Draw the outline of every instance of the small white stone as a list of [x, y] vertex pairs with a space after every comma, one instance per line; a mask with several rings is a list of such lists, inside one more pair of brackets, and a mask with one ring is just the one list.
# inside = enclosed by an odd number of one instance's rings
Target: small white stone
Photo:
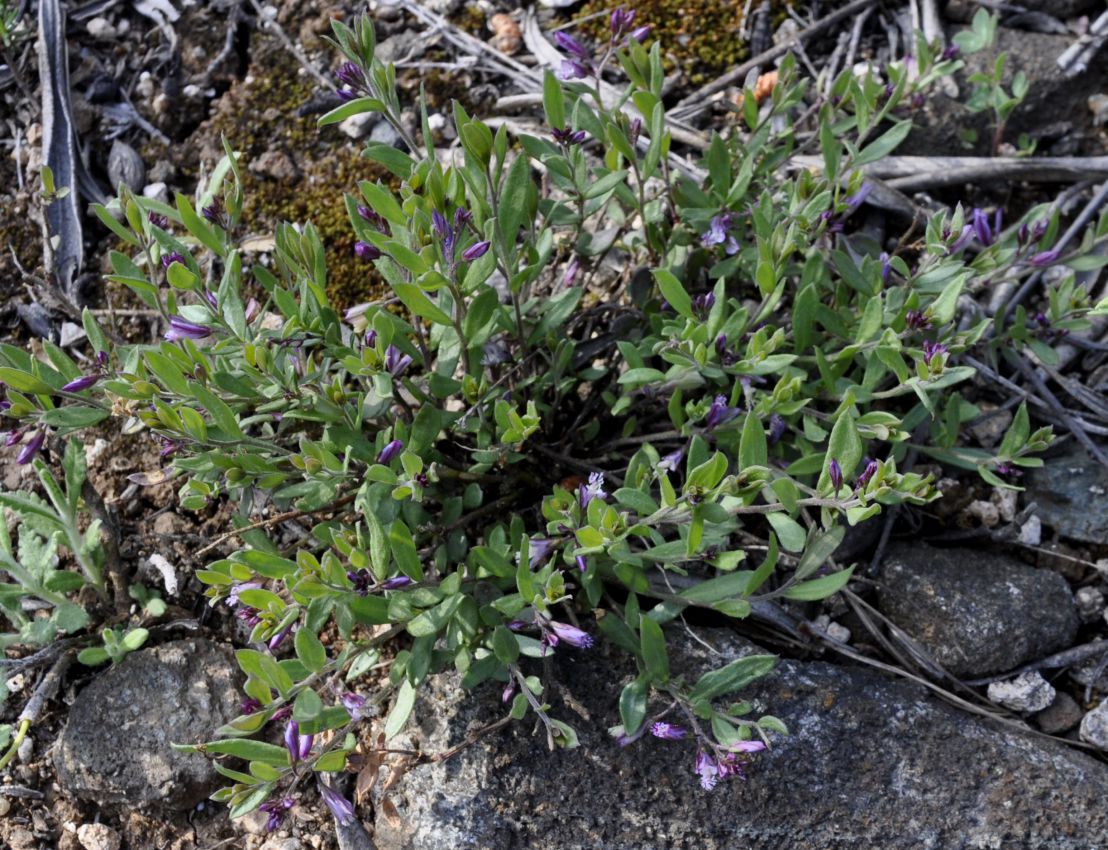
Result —
[[1108, 750], [1108, 703], [1102, 703], [1084, 715], [1080, 725], [1079, 732], [1080, 739], [1102, 750]]
[[85, 446], [86, 465], [93, 468], [109, 446], [108, 442], [102, 438], [96, 438], [93, 444]]
[[194, 84], [188, 84], [182, 90], [182, 94], [187, 98], [192, 99], [196, 99], [200, 97], [202, 93], [202, 91], [200, 87]]
[[1037, 515], [1032, 515], [1023, 524], [1020, 528], [1018, 539], [1020, 543], [1030, 546], [1036, 546], [1040, 545], [1042, 538], [1042, 525], [1041, 521]]
[[365, 137], [372, 129], [380, 117], [373, 113], [367, 112], [353, 115], [343, 120], [339, 125], [339, 130], [348, 137], [355, 140]]
[[992, 503], [981, 500], [975, 500], [968, 505], [966, 512], [972, 517], [981, 522], [981, 524], [987, 527], [994, 527], [1000, 522], [1000, 515], [997, 506]]
[[20, 744], [17, 750], [17, 755], [18, 759], [21, 764], [26, 764], [30, 762], [33, 755], [34, 746], [34, 742], [31, 735], [27, 735]]
[[119, 834], [105, 824], [96, 823], [94, 824], [84, 824], [78, 828], [77, 833], [78, 840], [86, 850], [119, 850], [121, 843], [121, 838]]
[[446, 124], [446, 118], [441, 114], [435, 113], [428, 116], [428, 124], [431, 130], [437, 131], [442, 129]]
[[168, 188], [166, 182], [155, 182], [147, 185], [143, 188], [143, 196], [150, 199], [156, 200], [163, 203], [168, 203]]
[[92, 38], [102, 40], [109, 40], [117, 36], [119, 30], [103, 17], [94, 17], [87, 22], [86, 26], [86, 30]]
[[1020, 675], [1011, 680], [991, 683], [988, 687], [988, 698], [993, 702], [1015, 711], [1027, 714], [1048, 708], [1055, 699], [1056, 691], [1036, 670]]
[[996, 507], [1001, 519], [1005, 522], [1009, 523], [1013, 521], [1017, 512], [1018, 506], [1018, 495], [1017, 491], [996, 488], [991, 495], [991, 501]]
[[153, 76], [147, 71], [143, 71], [140, 75], [138, 84], [136, 86], [136, 94], [145, 99], [149, 99], [154, 95], [155, 89], [155, 82]]
[[1099, 618], [1101, 614], [1105, 609], [1105, 597], [1102, 591], [1093, 587], [1082, 587], [1075, 592], [1075, 600], [1079, 616], [1083, 622], [1092, 622]]

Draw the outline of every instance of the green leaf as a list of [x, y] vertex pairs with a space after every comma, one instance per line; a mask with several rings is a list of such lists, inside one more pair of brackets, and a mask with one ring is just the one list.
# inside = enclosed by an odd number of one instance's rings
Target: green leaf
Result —
[[321, 699], [317, 693], [310, 688], [306, 688], [297, 695], [293, 705], [293, 719], [300, 721], [309, 721], [318, 717], [323, 707]]
[[414, 283], [399, 281], [393, 284], [393, 288], [403, 304], [415, 315], [446, 326], [452, 326], [452, 320], [444, 311], [431, 301], [423, 290]]
[[494, 653], [499, 660], [506, 665], [515, 663], [519, 656], [520, 650], [519, 643], [514, 634], [504, 626], [497, 626], [493, 632], [491, 642]]
[[563, 90], [561, 84], [550, 70], [544, 72], [543, 89], [543, 106], [548, 125], [553, 128], [565, 128], [566, 119]]
[[768, 450], [765, 432], [760, 419], [753, 412], [747, 414], [744, 424], [740, 441], [740, 468], [744, 469], [751, 466], [766, 466], [768, 459]]
[[396, 700], [387, 718], [384, 732], [386, 740], [390, 740], [398, 734], [406, 724], [415, 704], [416, 688], [406, 679], [401, 685], [398, 691]]
[[838, 525], [825, 532], [817, 532], [810, 536], [807, 547], [800, 558], [794, 575], [795, 579], [799, 580], [814, 572], [825, 563], [842, 542], [846, 530], [844, 526]]
[[850, 567], [822, 577], [791, 586], [785, 590], [783, 595], [790, 599], [805, 601], [813, 601], [825, 599], [842, 589], [850, 579], [854, 568]]
[[692, 308], [692, 300], [681, 283], [673, 273], [667, 269], [655, 269], [653, 273], [660, 291], [667, 302], [681, 315], [689, 319], [694, 319]]
[[633, 735], [638, 731], [645, 719], [647, 708], [648, 683], [645, 678], [639, 677], [624, 687], [621, 693], [619, 701], [619, 710], [625, 735]]
[[313, 673], [317, 673], [325, 667], [327, 662], [327, 654], [325, 649], [316, 634], [309, 628], [301, 628], [296, 632], [294, 643], [297, 656], [307, 669]]
[[344, 103], [321, 116], [316, 123], [319, 127], [339, 123], [352, 116], [369, 112], [383, 112], [386, 108], [384, 103], [378, 99], [370, 97], [362, 97]]
[[767, 515], [767, 520], [777, 534], [783, 548], [791, 552], [801, 551], [805, 546], [807, 534], [804, 527], [784, 513], [776, 512]]
[[912, 128], [912, 122], [907, 120], [898, 123], [859, 152], [851, 164], [852, 168], [858, 168], [883, 158], [889, 154], [905, 140]]
[[654, 684], [663, 685], [669, 681], [669, 663], [665, 640], [662, 628], [656, 621], [644, 616], [640, 618], [640, 647], [647, 674]]
[[769, 673], [776, 664], [776, 657], [768, 655], [753, 655], [740, 658], [719, 669], [704, 674], [697, 682], [689, 696], [690, 701], [695, 702], [703, 700], [708, 701], [742, 689], [755, 680]]
[[283, 747], [268, 743], [249, 739], [234, 739], [210, 742], [200, 746], [204, 752], [229, 755], [249, 761], [256, 761], [279, 767], [288, 767], [290, 764], [288, 751]]

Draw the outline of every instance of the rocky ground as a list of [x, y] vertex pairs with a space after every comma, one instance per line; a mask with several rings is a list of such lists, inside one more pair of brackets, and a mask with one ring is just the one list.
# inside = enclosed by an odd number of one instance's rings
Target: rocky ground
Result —
[[[169, 750], [167, 743], [202, 740], [237, 711], [240, 681], [230, 651], [245, 640], [226, 611], [208, 609], [194, 578], [197, 548], [225, 528], [225, 515], [178, 512], [171, 484], [140, 485], [128, 478], [160, 468], [154, 442], [104, 430], [87, 445], [92, 482], [123, 519], [122, 557], [147, 582], [165, 582], [150, 556], [167, 559], [178, 587], [164, 616], [150, 621], [151, 644], [105, 672], [75, 665], [0, 783], [0, 841], [14, 850], [153, 848], [451, 848], [795, 847], [1080, 848], [1108, 846], [1108, 702], [1108, 621], [1108, 473], [1070, 440], [1017, 497], [946, 469], [941, 504], [900, 515], [885, 547], [879, 523], [838, 556], [862, 565], [850, 592], [818, 605], [794, 605], [786, 630], [754, 622], [741, 636], [710, 621], [674, 628], [682, 667], [695, 671], [761, 647], [785, 659], [749, 695], [756, 708], [771, 706], [793, 732], [751, 765], [748, 780], [703, 793], [692, 774], [693, 752], [679, 743], [647, 739], [621, 750], [605, 731], [618, 721], [612, 677], [629, 676], [613, 649], [557, 657], [554, 704], [579, 718], [582, 748], [550, 754], [530, 726], [515, 725], [480, 740], [449, 761], [409, 769], [397, 758], [358, 808], [365, 829], [338, 830], [312, 791], [302, 793], [283, 830], [268, 836], [258, 812], [232, 825], [221, 808], [203, 801], [219, 781], [206, 759]], [[374, 286], [341, 261], [352, 252], [339, 190], [375, 174], [358, 155], [366, 140], [396, 143], [384, 123], [359, 121], [318, 132], [314, 118], [334, 102], [324, 80], [333, 60], [320, 41], [332, 16], [350, 17], [352, 7], [312, 1], [122, 4], [101, 0], [69, 7], [68, 43], [75, 125], [92, 179], [105, 188], [122, 175], [135, 191], [157, 198], [192, 189], [227, 137], [247, 156], [251, 224], [263, 253], [276, 220], [314, 218], [335, 258], [334, 296], [344, 306], [364, 298]], [[1029, 97], [1006, 128], [1006, 146], [1025, 133], [1042, 156], [1103, 156], [1108, 152], [1106, 50], [1082, 74], [1066, 78], [1054, 63], [1096, 15], [1096, 4], [1024, 1], [1002, 29], [998, 45], [1032, 81]], [[0, 330], [7, 341], [34, 346], [36, 336], [80, 342], [71, 304], [48, 300], [42, 285], [42, 238], [33, 200], [43, 129], [34, 98], [0, 73]], [[525, 121], [527, 108], [503, 102], [513, 86], [487, 67], [457, 54], [442, 35], [394, 6], [372, 5], [383, 44], [409, 88], [425, 82], [432, 100], [432, 126], [450, 143], [443, 114], [457, 97], [473, 112]], [[500, 715], [499, 694], [488, 688], [463, 699], [454, 680], [443, 676], [420, 704], [401, 748], [442, 752]], [[675, 6], [661, 1], [641, 7], [673, 29], [673, 97], [679, 99], [750, 54], [758, 28], [730, 25], [727, 39], [704, 45], [693, 28], [673, 27]], [[966, 76], [921, 106], [904, 152], [934, 155], [989, 154], [989, 128], [963, 108]], [[112, 239], [86, 216], [84, 270], [78, 290], [122, 336], [153, 339], [155, 321], [124, 294], [100, 284]], [[510, 2], [435, 3], [426, 6], [499, 50], [531, 62], [513, 24], [527, 11]], [[1071, 185], [988, 181], [930, 189], [937, 202], [998, 203], [1017, 209], [1071, 190]], [[882, 57], [908, 6], [889, 1], [861, 19], [855, 61]], [[1101, 394], [1108, 380], [1103, 350], [1073, 352], [1072, 379]], [[0, 708], [0, 720], [11, 722], [45, 670], [6, 671], [11, 696]], [[849, 46], [855, 22], [850, 19], [804, 48], [817, 66]], [[535, 8], [541, 25], [603, 7], [590, 4]], [[27, 472], [4, 459], [0, 474], [8, 491], [33, 487]], [[948, 33], [966, 24], [974, 5], [952, 1], [942, 12]], [[727, 126], [726, 89], [703, 118], [704, 127]], [[1009, 414], [1002, 406], [976, 427], [1002, 434]], [[835, 4], [795, 4], [802, 18], [813, 21]], [[34, 50], [15, 63], [34, 87]], [[1072, 191], [1073, 209], [1088, 198], [1091, 176]]]

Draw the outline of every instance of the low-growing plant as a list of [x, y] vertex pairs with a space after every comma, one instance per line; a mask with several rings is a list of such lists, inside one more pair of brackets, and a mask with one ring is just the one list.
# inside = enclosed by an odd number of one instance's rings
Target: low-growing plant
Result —
[[[956, 65], [919, 41], [912, 71], [893, 63], [883, 79], [844, 72], [825, 101], [809, 94], [789, 57], [762, 108], [749, 90], [729, 138], [714, 134], [698, 167], [674, 156], [663, 103], [661, 45], [643, 46], [630, 11], [616, 10], [610, 42], [597, 51], [559, 33], [566, 63], [542, 85], [546, 135], [514, 134], [452, 109], [459, 147], [438, 151], [422, 101], [420, 141], [403, 126], [394, 68], [378, 59], [370, 20], [333, 24], [344, 103], [321, 123], [376, 111], [403, 133], [408, 151], [371, 143], [364, 154], [393, 172], [400, 189], [363, 181], [345, 196], [359, 256], [386, 279], [393, 297], [340, 313], [326, 296], [327, 252], [311, 223], [278, 226], [271, 258], [247, 259], [239, 159], [231, 148], [194, 200], [178, 194], [172, 207], [125, 191], [99, 217], [131, 251], [112, 251], [112, 281], [126, 285], [166, 318], [163, 342], [111, 346], [89, 312], [84, 318], [95, 368], [84, 371], [53, 346], [49, 363], [0, 346], [0, 375], [26, 460], [47, 430], [64, 434], [117, 415], [127, 432], [143, 428], [160, 437], [185, 509], [200, 511], [226, 499], [237, 507], [237, 547], [198, 573], [213, 604], [228, 606], [251, 628], [249, 647], [236, 652], [246, 679], [243, 713], [194, 750], [242, 759], [246, 766], [216, 762], [231, 783], [215, 795], [237, 816], [261, 806], [275, 827], [291, 805], [291, 791], [313, 772], [344, 771], [368, 716], [388, 741], [404, 728], [430, 675], [454, 669], [467, 689], [495, 679], [512, 718], [535, 715], [550, 746], [575, 747], [577, 733], [553, 708], [537, 660], [556, 652], [588, 650], [599, 637], [626, 651], [636, 672], [623, 684], [611, 737], [622, 746], [647, 736], [689, 742], [691, 768], [705, 789], [736, 775], [786, 727], [734, 696], [773, 668], [772, 656], [748, 656], [694, 678], [669, 663], [664, 626], [696, 608], [740, 620], [771, 600], [821, 600], [844, 587], [853, 573], [833, 557], [847, 529], [898, 503], [923, 504], [938, 497], [932, 477], [900, 468], [911, 444], [967, 465], [1000, 487], [1050, 441], [1021, 407], [998, 450], [972, 449], [960, 428], [977, 410], [958, 390], [976, 375], [959, 357], [971, 349], [987, 358], [1004, 348], [1046, 356], [1052, 342], [1035, 329], [1080, 329], [1085, 304], [1069, 278], [1052, 290], [1042, 326], [1020, 314], [995, 328], [961, 297], [1072, 259], [1051, 248], [1059, 222], [1045, 206], [1003, 231], [979, 211], [938, 212], [888, 252], [853, 228], [852, 217], [874, 188], [860, 169], [891, 152], [910, 130], [900, 105]], [[268, 532], [287, 517], [313, 518], [310, 536], [286, 545]], [[792, 156], [817, 144], [823, 173], [791, 167]], [[342, 821], [354, 815], [349, 803], [327, 786], [323, 798]], [[357, 691], [370, 669], [387, 670], [368, 692]], [[801, 114], [816, 121], [817, 133], [798, 139]], [[608, 82], [613, 61], [628, 81], [621, 91]], [[1084, 251], [1108, 232], [1103, 218]]]

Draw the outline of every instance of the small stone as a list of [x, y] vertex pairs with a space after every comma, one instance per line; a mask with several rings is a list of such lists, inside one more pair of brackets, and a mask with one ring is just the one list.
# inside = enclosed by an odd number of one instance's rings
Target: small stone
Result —
[[90, 445], [85, 446], [86, 465], [90, 467], [94, 467], [102, 456], [109, 446], [108, 442], [102, 438], [96, 438], [94, 442]]
[[203, 93], [203, 90], [198, 86], [194, 84], [188, 84], [182, 90], [183, 96], [189, 99], [199, 99]]
[[110, 23], [106, 18], [97, 16], [91, 19], [86, 24], [86, 30], [93, 39], [102, 40], [109, 40], [115, 38], [118, 34], [117, 28]]
[[399, 134], [391, 124], [387, 121], [379, 121], [373, 127], [369, 137], [369, 141], [403, 149], [404, 143]]
[[1000, 520], [1000, 515], [997, 506], [992, 503], [981, 500], [975, 500], [969, 504], [965, 512], [970, 516], [978, 520], [983, 525], [990, 528], [996, 526]]
[[1095, 708], [1085, 714], [1080, 723], [1079, 734], [1080, 739], [1102, 750], [1108, 750], [1108, 703], [1102, 703]]
[[1053, 459], [1040, 468], [1031, 470], [1026, 479], [1027, 490], [1025, 498], [1036, 503], [1039, 517], [1058, 533], [1078, 541], [1100, 545], [1108, 538], [1108, 472], [1099, 464], [1091, 460], [1083, 449], [1076, 448], [1067, 455]]
[[1078, 589], [1075, 594], [1075, 601], [1079, 617], [1086, 623], [1092, 622], [1099, 618], [1105, 609], [1105, 594], [1100, 590], [1093, 587], [1084, 587]]
[[77, 831], [78, 839], [83, 847], [87, 850], [119, 850], [121, 843], [121, 836], [114, 830], [102, 823], [86, 824], [79, 827]]
[[11, 850], [36, 850], [38, 843], [33, 833], [29, 830], [23, 827], [17, 827], [8, 832], [7, 837]]
[[296, 838], [288, 837], [290, 838], [271, 838], [261, 845], [260, 850], [302, 850], [303, 846], [301, 841]]
[[10, 810], [11, 806], [10, 800], [6, 797], [0, 796], [0, 817], [6, 816]]
[[114, 191], [122, 184], [133, 190], [143, 185], [145, 180], [145, 166], [140, 155], [132, 147], [117, 139], [113, 143], [109, 153], [107, 170], [110, 183]]
[[989, 415], [976, 424], [969, 427], [969, 431], [981, 445], [988, 448], [998, 444], [1002, 439], [1013, 419], [1013, 415], [1008, 409], [999, 409], [996, 405], [982, 404], [980, 406], [983, 414]]
[[1040, 546], [1042, 539], [1042, 523], [1037, 515], [1032, 515], [1021, 525], [1018, 537], [1019, 542], [1028, 546]]
[[280, 181], [294, 181], [298, 176], [298, 169], [289, 155], [282, 150], [275, 148], [270, 148], [250, 163], [249, 168], [256, 173]]
[[445, 117], [439, 113], [435, 113], [428, 116], [428, 125], [432, 131], [439, 131], [447, 124]]
[[995, 505], [1001, 520], [1007, 523], [1012, 522], [1015, 518], [1018, 508], [1018, 494], [1015, 490], [999, 489], [994, 490], [990, 498], [992, 503]]
[[1056, 697], [1055, 689], [1036, 671], [1030, 671], [1008, 681], [990, 683], [988, 687], [988, 698], [993, 702], [1020, 713], [1038, 712], [1050, 706]]
[[339, 123], [339, 130], [348, 137], [354, 140], [364, 138], [372, 129], [375, 124], [380, 120], [380, 116], [371, 112], [365, 112], [348, 117]]
[[1082, 719], [1082, 711], [1075, 699], [1065, 692], [1059, 692], [1051, 705], [1037, 714], [1035, 719], [1041, 730], [1048, 734], [1058, 734], [1066, 732], [1075, 727]]
[[242, 827], [247, 834], [258, 835], [262, 835], [266, 833], [266, 828], [268, 816], [265, 812], [255, 809], [237, 820], [236, 824]]
[[28, 764], [32, 758], [34, 750], [34, 739], [29, 733], [20, 744], [17, 750], [17, 755], [18, 759], [21, 764]]
[[150, 199], [156, 200], [163, 203], [168, 203], [168, 188], [166, 183], [160, 181], [147, 184], [143, 189], [143, 196]]
[[147, 71], [143, 71], [140, 75], [135, 90], [136, 94], [142, 98], [147, 99], [153, 97], [155, 90], [155, 82], [153, 76]]

